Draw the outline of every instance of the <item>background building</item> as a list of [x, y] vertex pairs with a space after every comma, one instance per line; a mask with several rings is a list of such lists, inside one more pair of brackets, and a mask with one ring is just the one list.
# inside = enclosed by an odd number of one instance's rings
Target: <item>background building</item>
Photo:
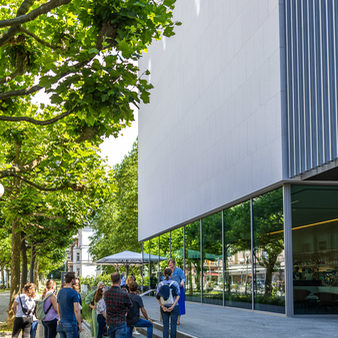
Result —
[[[175, 257], [184, 268], [187, 276], [187, 299], [210, 303], [292, 314], [320, 313], [325, 314], [338, 313], [338, 136], [337, 96], [338, 80], [338, 1], [249, 0], [177, 1], [175, 16], [184, 24], [176, 29], [176, 35], [152, 46], [142, 60], [141, 67], [149, 67], [154, 87], [150, 105], [142, 105], [139, 116], [139, 240], [143, 241], [144, 254], [153, 253]], [[161, 265], [152, 263], [144, 269], [144, 281], [150, 285], [156, 282]]]
[[67, 252], [67, 271], [71, 271], [75, 272], [77, 276], [86, 277], [92, 276], [96, 276], [97, 272], [97, 266], [93, 262], [91, 256], [89, 252], [90, 236], [92, 236], [94, 232], [90, 227], [86, 227], [79, 230], [78, 234], [69, 250]]

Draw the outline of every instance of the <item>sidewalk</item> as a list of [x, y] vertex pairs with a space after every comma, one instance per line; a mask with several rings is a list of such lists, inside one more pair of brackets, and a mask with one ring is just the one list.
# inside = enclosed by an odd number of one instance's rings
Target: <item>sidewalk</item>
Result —
[[[215, 337], [222, 338], [271, 338], [276, 337], [280, 338], [301, 337], [311, 337], [315, 338], [322, 337], [338, 337], [338, 316], [324, 318], [324, 317], [301, 318], [299, 317], [291, 318], [283, 316], [237, 309], [233, 308], [196, 303], [190, 302], [186, 302], [186, 315], [182, 316], [180, 326], [178, 326], [178, 330], [199, 338]], [[143, 299], [145, 307], [150, 317], [156, 321], [160, 320], [158, 303], [155, 297], [144, 296]]]

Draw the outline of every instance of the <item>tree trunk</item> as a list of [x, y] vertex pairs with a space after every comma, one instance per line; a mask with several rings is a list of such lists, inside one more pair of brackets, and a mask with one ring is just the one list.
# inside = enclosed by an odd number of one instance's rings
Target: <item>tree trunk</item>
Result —
[[29, 279], [32, 284], [34, 281], [34, 269], [35, 267], [36, 253], [35, 247], [32, 243], [31, 247], [31, 251], [30, 264], [30, 277]]
[[11, 273], [10, 275], [10, 271], [7, 267], [6, 271], [7, 283], [7, 288], [10, 288], [10, 279]]
[[21, 236], [21, 259], [22, 259], [21, 263], [22, 267], [21, 272], [21, 290], [27, 282], [27, 249], [24, 237], [24, 233], [22, 231]]
[[3, 268], [1, 268], [1, 276], [3, 288], [5, 288], [6, 287], [5, 282], [5, 269]]
[[14, 319], [14, 313], [12, 310], [12, 305], [17, 295], [20, 291], [20, 257], [21, 239], [21, 235], [18, 229], [18, 218], [12, 222], [12, 251], [11, 274], [11, 285], [9, 305], [8, 314], [8, 326], [12, 326]]
[[33, 282], [37, 287], [38, 289], [38, 260], [36, 257], [34, 267]]

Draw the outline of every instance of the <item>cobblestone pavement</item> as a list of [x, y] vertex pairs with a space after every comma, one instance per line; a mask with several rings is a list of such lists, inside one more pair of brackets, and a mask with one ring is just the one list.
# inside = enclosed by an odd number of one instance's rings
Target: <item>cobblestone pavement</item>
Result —
[[[7, 319], [7, 312], [9, 300], [9, 292], [0, 292], [0, 324], [4, 323]], [[89, 328], [85, 325], [83, 325], [83, 330], [80, 335], [80, 338], [92, 338], [91, 332]], [[42, 324], [39, 324], [37, 333], [36, 337], [39, 338], [43, 338], [43, 328]], [[3, 338], [9, 338], [11, 337], [11, 333], [9, 332], [0, 332], [0, 337]], [[56, 336], [59, 337], [59, 335]]]

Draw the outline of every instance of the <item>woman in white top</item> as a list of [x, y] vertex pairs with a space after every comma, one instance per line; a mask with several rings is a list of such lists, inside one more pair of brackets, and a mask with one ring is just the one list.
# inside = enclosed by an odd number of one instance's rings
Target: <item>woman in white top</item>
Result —
[[94, 297], [94, 301], [98, 304], [96, 304], [96, 309], [98, 325], [98, 331], [97, 338], [102, 338], [103, 336], [104, 329], [106, 325], [106, 306], [104, 300], [104, 289], [98, 289]]
[[34, 299], [36, 295], [36, 289], [35, 284], [31, 283], [27, 283], [23, 289], [23, 293], [17, 296], [12, 306], [12, 309], [15, 314], [14, 326], [13, 327], [12, 337], [19, 337], [20, 332], [22, 331], [22, 338], [30, 338], [30, 332], [33, 321], [33, 315], [35, 308], [35, 303]]

